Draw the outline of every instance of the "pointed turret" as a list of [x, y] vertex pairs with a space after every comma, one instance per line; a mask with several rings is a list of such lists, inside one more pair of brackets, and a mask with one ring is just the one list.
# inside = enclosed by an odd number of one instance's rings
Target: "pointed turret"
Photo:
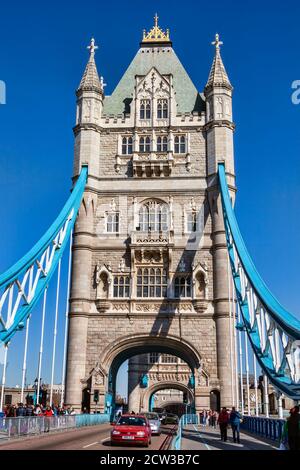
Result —
[[90, 57], [83, 75], [79, 86], [78, 91], [95, 91], [103, 94], [103, 79], [100, 80], [99, 77], [95, 61], [95, 50], [99, 48], [96, 45], [93, 37], [89, 46], [87, 47], [90, 51]]
[[232, 121], [232, 94], [233, 88], [229, 79], [220, 54], [220, 47], [222, 44], [217, 33], [215, 39], [212, 43], [215, 47], [215, 55], [207, 83], [204, 91], [206, 99], [206, 124], [208, 144], [208, 171], [209, 175], [217, 173], [217, 168], [218, 162], [225, 162], [227, 171], [234, 175], [233, 137], [234, 125]]
[[212, 87], [224, 87], [232, 90], [233, 88], [231, 84], [229, 79], [221, 57], [220, 50], [220, 46], [224, 43], [219, 40], [219, 34], [216, 34], [215, 41], [211, 43], [216, 47], [215, 55], [211, 70], [209, 76], [208, 81], [205, 88], [207, 91]]
[[74, 175], [79, 174], [82, 164], [86, 163], [89, 167], [89, 174], [99, 174], [98, 150], [100, 147], [99, 128], [101, 120], [104, 99], [103, 86], [103, 78], [99, 78], [95, 61], [95, 50], [99, 48], [95, 44], [95, 40], [92, 38], [89, 46], [90, 56], [79, 86], [76, 92], [77, 102], [76, 125], [74, 129], [76, 138], [75, 143], [75, 162]]

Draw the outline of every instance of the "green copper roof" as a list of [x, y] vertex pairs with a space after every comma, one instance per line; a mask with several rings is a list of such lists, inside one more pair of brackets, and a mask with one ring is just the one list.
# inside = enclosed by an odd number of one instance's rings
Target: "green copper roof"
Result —
[[113, 92], [111, 96], [106, 97], [104, 101], [104, 108], [103, 113], [107, 115], [115, 115], [122, 114], [129, 111], [129, 104], [133, 97], [136, 75], [146, 75], [154, 67], [163, 75], [172, 74], [178, 113], [182, 113], [195, 111], [199, 112], [204, 110], [204, 98], [198, 92], [181, 63], [174, 51], [171, 47], [159, 47], [147, 48], [141, 47]]

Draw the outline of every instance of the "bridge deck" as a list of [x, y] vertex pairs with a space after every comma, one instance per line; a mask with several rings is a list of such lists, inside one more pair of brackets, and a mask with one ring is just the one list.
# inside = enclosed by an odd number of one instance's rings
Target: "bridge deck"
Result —
[[[112, 427], [108, 424], [92, 426], [66, 431], [56, 432], [35, 436], [16, 439], [0, 443], [0, 451], [5, 450], [99, 450], [105, 451], [110, 450], [123, 450], [127, 449], [134, 450], [140, 450], [144, 448], [125, 445], [121, 446], [112, 446], [110, 442], [110, 434]], [[159, 450], [163, 444], [166, 438], [170, 433], [173, 427], [171, 426], [163, 426], [161, 436], [152, 436], [152, 442], [149, 449], [154, 450]]]
[[278, 445], [274, 442], [268, 442], [260, 440], [260, 438], [241, 432], [240, 435], [240, 444], [234, 443], [233, 441], [231, 428], [228, 428], [228, 438], [226, 442], [221, 441], [219, 429], [207, 426], [189, 424], [185, 426], [182, 431], [182, 436], [181, 449], [184, 450], [255, 450], [273, 450], [278, 448]]

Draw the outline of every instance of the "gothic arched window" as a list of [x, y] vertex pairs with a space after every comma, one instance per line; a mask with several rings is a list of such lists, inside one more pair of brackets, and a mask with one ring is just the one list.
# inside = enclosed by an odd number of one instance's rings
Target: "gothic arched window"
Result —
[[132, 154], [133, 150], [133, 141], [132, 137], [123, 137], [122, 140], [122, 155], [128, 155]]
[[189, 276], [177, 276], [175, 279], [175, 290], [174, 294], [175, 298], [187, 297], [191, 297], [191, 277]]
[[151, 117], [151, 104], [150, 100], [143, 99], [145, 100], [141, 100], [140, 105], [140, 119], [150, 119]]
[[167, 152], [168, 150], [168, 137], [166, 136], [159, 136], [157, 139], [157, 151], [160, 152]]
[[139, 142], [139, 151], [142, 152], [150, 152], [151, 150], [151, 141], [149, 136], [145, 137], [140, 137]]
[[114, 279], [114, 297], [129, 297], [130, 287], [130, 280], [129, 276], [115, 276]]
[[182, 154], [186, 153], [186, 137], [184, 136], [177, 136], [175, 137], [174, 146], [174, 152], [178, 154]]
[[160, 99], [158, 100], [157, 109], [157, 118], [159, 119], [168, 117], [168, 100], [166, 99]]
[[140, 207], [139, 214], [139, 230], [143, 232], [167, 231], [168, 229], [168, 221], [169, 219], [168, 212], [169, 214], [168, 207], [166, 204], [154, 201], [150, 201]]

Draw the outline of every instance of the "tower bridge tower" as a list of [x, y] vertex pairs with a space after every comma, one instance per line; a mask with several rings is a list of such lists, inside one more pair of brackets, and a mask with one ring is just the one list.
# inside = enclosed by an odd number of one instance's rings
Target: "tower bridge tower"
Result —
[[[153, 28], [144, 34], [137, 53], [112, 94], [105, 97], [102, 80], [98, 74], [95, 62], [96, 43], [92, 40], [89, 48], [90, 57], [77, 92], [77, 112], [75, 134], [74, 178], [78, 177], [82, 164], [88, 164], [88, 180], [74, 233], [66, 392], [66, 402], [77, 409], [87, 406], [94, 409], [93, 394], [96, 390], [99, 398], [96, 409], [112, 411], [117, 370], [123, 361], [140, 354], [161, 353], [177, 356], [189, 366], [194, 379], [193, 388], [194, 406], [197, 411], [209, 405], [209, 396], [213, 389], [220, 392], [221, 404], [229, 407], [233, 402], [232, 365], [230, 351], [231, 323], [229, 316], [227, 260], [224, 229], [217, 183], [217, 162], [225, 161], [233, 197], [235, 188], [233, 147], [232, 88], [221, 58], [219, 36], [214, 42], [215, 56], [204, 94], [197, 90], [173, 49], [169, 31], [165, 32], [159, 27], [157, 15]], [[131, 387], [135, 395], [130, 398], [131, 407], [138, 407], [139, 393], [131, 379]]]

